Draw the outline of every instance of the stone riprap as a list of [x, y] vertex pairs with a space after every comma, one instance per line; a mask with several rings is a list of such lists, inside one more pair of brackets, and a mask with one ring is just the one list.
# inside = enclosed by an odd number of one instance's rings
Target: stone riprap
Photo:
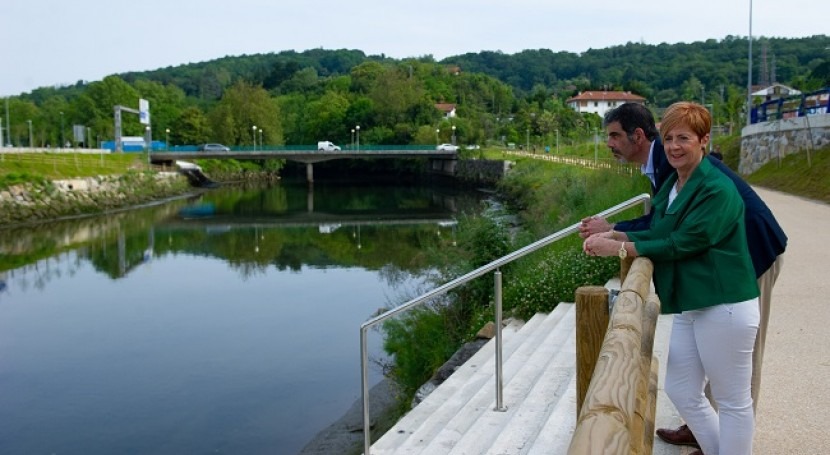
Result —
[[136, 172], [117, 176], [102, 176], [51, 181], [42, 183], [27, 183], [14, 185], [0, 191], [0, 226], [35, 222], [71, 216], [99, 213], [123, 207], [136, 205], [184, 193], [192, 190], [186, 178], [177, 173], [167, 172], [150, 173]]

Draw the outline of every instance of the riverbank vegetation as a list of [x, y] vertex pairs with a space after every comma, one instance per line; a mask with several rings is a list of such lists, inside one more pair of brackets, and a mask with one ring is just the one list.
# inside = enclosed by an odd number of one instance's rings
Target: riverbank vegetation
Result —
[[[632, 174], [620, 174], [607, 170], [593, 170], [528, 158], [518, 158], [512, 170], [499, 186], [499, 192], [509, 203], [510, 211], [519, 215], [521, 228], [509, 225], [500, 214], [472, 219], [462, 219], [457, 251], [449, 252], [445, 250], [436, 252], [436, 261], [444, 265], [434, 280], [436, 287], [558, 230], [576, 223], [583, 217], [600, 211], [648, 189], [646, 181]], [[385, 348], [396, 358], [390, 372], [402, 391], [401, 412], [405, 412], [411, 399], [420, 386], [464, 343], [472, 340], [479, 329], [493, 318], [493, 276], [488, 273], [439, 300], [385, 324]], [[572, 302], [575, 289], [583, 285], [602, 285], [619, 270], [619, 261], [614, 258], [591, 258], [581, 253], [581, 239], [573, 235], [564, 240], [503, 267], [504, 310], [506, 315], [526, 320], [537, 312], [549, 312], [560, 302]], [[635, 216], [638, 212], [632, 211], [623, 217]]]

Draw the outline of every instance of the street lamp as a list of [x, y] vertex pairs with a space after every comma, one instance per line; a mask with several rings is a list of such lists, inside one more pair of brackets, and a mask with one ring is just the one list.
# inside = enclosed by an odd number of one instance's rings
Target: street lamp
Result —
[[355, 130], [353, 127], [351, 130], [351, 149], [354, 149], [355, 141]]
[[261, 128], [258, 129], [259, 133], [259, 142], [260, 150], [263, 150], [263, 139], [262, 141], [263, 133], [263, 129]]
[[455, 132], [456, 130], [456, 126], [454, 125], [452, 125], [452, 145], [456, 145], [456, 136]]
[[168, 128], [165, 129], [166, 137], [166, 141], [165, 139], [166, 146], [166, 150], [168, 150], [168, 152], [170, 148], [169, 141], [169, 137], [170, 129]]
[[32, 120], [27, 120], [29, 131], [29, 148], [32, 148], [33, 146], [32, 141], [33, 143], [32, 124]]
[[253, 147], [253, 150], [256, 151], [256, 132], [257, 128], [254, 124], [254, 126], [252, 126]]
[[436, 129], [435, 131], [436, 135], [436, 146], [439, 145], [439, 137], [440, 129]]
[[63, 148], [65, 144], [64, 129], [64, 114], [61, 110], [60, 114], [61, 122], [61, 141], [60, 148]]
[[751, 116], [752, 104], [752, 0], [749, 1], [749, 25], [748, 48], [748, 69], [747, 92], [747, 109], [746, 113], [747, 119], [747, 126], [752, 124]]
[[557, 127], [556, 132], [556, 150], [557, 156], [559, 153], [559, 130]]
[[359, 138], [360, 126], [358, 125], [357, 124], [355, 128], [356, 132], [356, 150], [359, 151], [360, 141], [359, 143]]
[[711, 153], [713, 148], [713, 143], [715, 131], [714, 110], [714, 104], [703, 104], [707, 109], [709, 111], [711, 120], [710, 125], [709, 153]]
[[148, 169], [151, 165], [151, 160], [150, 156], [152, 147], [151, 127], [149, 125], [145, 127], [145, 145], [147, 152], [147, 159]]

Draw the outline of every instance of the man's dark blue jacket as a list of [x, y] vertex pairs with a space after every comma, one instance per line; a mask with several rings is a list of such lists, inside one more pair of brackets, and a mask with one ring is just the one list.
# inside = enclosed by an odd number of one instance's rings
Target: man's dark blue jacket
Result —
[[[732, 180], [739, 192], [745, 205], [745, 223], [748, 247], [757, 278], [761, 276], [786, 249], [787, 237], [768, 207], [752, 188], [747, 183], [720, 160], [707, 154], [706, 158], [718, 169], [725, 174]], [[652, 194], [656, 194], [671, 174], [675, 171], [666, 158], [662, 143], [656, 139], [652, 153], [652, 161], [655, 174], [656, 185], [652, 184]], [[614, 225], [614, 229], [620, 231], [638, 231], [648, 229], [653, 212], [639, 218], [619, 222]]]

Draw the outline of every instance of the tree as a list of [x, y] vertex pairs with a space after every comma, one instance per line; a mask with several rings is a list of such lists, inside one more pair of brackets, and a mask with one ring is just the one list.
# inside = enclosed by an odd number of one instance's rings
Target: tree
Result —
[[270, 144], [281, 144], [283, 139], [278, 105], [261, 86], [254, 86], [241, 80], [227, 90], [218, 104], [208, 115], [210, 124], [213, 130], [213, 136], [217, 141], [228, 144], [241, 145], [254, 145], [254, 126], [263, 129], [264, 140], [266, 136]]
[[384, 73], [380, 74], [369, 92], [369, 98], [373, 101], [375, 116], [377, 124], [391, 127], [398, 123], [411, 120], [407, 114], [416, 108], [424, 93], [419, 81], [409, 77], [396, 67], [388, 67]]
[[141, 98], [148, 100], [151, 114], [151, 123], [156, 136], [161, 137], [160, 134], [167, 128], [171, 127], [175, 119], [179, 117], [186, 104], [185, 95], [183, 91], [177, 87], [170, 85], [163, 85], [157, 82], [144, 80], [139, 80], [135, 82], [135, 87]]
[[199, 144], [211, 141], [211, 131], [208, 120], [204, 113], [198, 107], [192, 106], [182, 111], [178, 117], [173, 120], [171, 127], [170, 142], [174, 144]]

